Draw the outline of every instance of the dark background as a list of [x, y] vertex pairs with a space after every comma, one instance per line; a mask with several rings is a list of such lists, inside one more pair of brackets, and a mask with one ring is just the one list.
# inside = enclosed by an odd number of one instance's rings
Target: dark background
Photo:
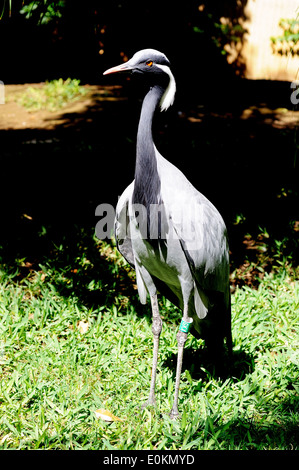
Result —
[[[248, 232], [256, 241], [261, 228], [266, 228], [270, 236], [266, 243], [284, 239], [283, 249], [286, 256], [297, 257], [297, 232], [294, 228], [297, 219], [298, 197], [297, 129], [288, 127], [281, 129], [266, 122], [265, 116], [257, 112], [248, 120], [240, 119], [245, 108], [263, 105], [273, 110], [283, 107], [290, 109], [290, 83], [284, 82], [247, 80], [243, 78], [245, 66], [240, 57], [233, 65], [228, 66], [223, 49], [230, 32], [223, 32], [219, 26], [220, 16], [229, 17], [234, 28], [244, 16], [245, 1], [183, 2], [153, 1], [148, 4], [138, 1], [89, 1], [67, 0], [60, 17], [41, 25], [41, 9], [34, 10], [28, 20], [20, 12], [22, 1], [13, 1], [11, 14], [5, 9], [0, 25], [1, 54], [0, 78], [5, 84], [37, 82], [59, 78], [79, 78], [83, 84], [108, 85], [122, 85], [115, 96], [129, 99], [99, 102], [95, 93], [93, 106], [83, 112], [80, 120], [66, 111], [67, 122], [53, 130], [0, 130], [1, 196], [1, 223], [0, 244], [3, 248], [3, 259], [11, 260], [22, 257], [37, 260], [47, 252], [52, 242], [71, 235], [73, 225], [90, 228], [96, 226], [95, 207], [103, 202], [115, 205], [118, 197], [134, 177], [135, 139], [141, 101], [139, 86], [134, 80], [119, 76], [102, 77], [105, 68], [118, 64], [138, 50], [149, 47], [163, 51], [169, 58], [177, 83], [176, 104], [166, 113], [157, 115], [155, 126], [155, 141], [162, 154], [180, 168], [195, 186], [209, 198], [221, 212], [227, 224], [231, 242], [232, 264], [235, 268], [251, 254], [243, 240]], [[242, 42], [244, 32], [236, 27], [234, 32]], [[235, 224], [238, 213], [244, 216], [243, 224]], [[47, 237], [41, 237], [42, 227], [46, 229]], [[31, 220], [23, 217], [30, 213]]]

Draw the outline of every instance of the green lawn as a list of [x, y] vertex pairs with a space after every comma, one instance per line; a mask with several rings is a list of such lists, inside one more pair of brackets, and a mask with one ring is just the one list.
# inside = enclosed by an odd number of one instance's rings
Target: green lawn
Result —
[[[157, 407], [140, 412], [139, 407], [146, 400], [149, 389], [152, 355], [152, 338], [150, 308], [139, 305], [133, 275], [114, 247], [84, 235], [73, 251], [62, 243], [54, 248], [50, 257], [41, 264], [30, 266], [26, 260], [18, 260], [18, 271], [4, 264], [0, 271], [0, 449], [275, 449], [298, 449], [298, 319], [299, 287], [289, 266], [264, 275], [258, 289], [237, 288], [232, 297], [234, 356], [231, 375], [220, 379], [213, 375], [201, 341], [188, 336], [180, 392], [179, 408], [182, 414], [181, 421], [171, 421], [168, 416], [171, 407], [174, 388], [179, 311], [163, 298], [160, 303], [164, 323], [161, 338], [157, 382]], [[122, 420], [108, 423], [96, 417], [95, 411], [102, 408], [109, 411]]]

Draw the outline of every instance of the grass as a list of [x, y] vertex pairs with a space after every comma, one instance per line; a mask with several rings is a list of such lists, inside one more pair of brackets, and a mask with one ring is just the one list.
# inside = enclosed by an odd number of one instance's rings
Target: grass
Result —
[[28, 87], [24, 92], [17, 94], [16, 99], [15, 97], [17, 103], [23, 106], [30, 111], [37, 111], [42, 110], [55, 111], [61, 109], [69, 103], [74, 101], [83, 96], [87, 93], [87, 89], [80, 85], [80, 80], [68, 78], [66, 81], [61, 78], [46, 83], [41, 87]]
[[[214, 377], [204, 352], [203, 341], [188, 337], [180, 391], [179, 408], [182, 414], [181, 421], [171, 421], [168, 416], [171, 407], [174, 388], [177, 344], [176, 337], [180, 313], [165, 298], [160, 300], [161, 313], [164, 319], [159, 358], [157, 385], [157, 407], [139, 411], [139, 406], [146, 400], [149, 389], [152, 354], [151, 309], [139, 305], [133, 275], [114, 247], [81, 233], [71, 247], [64, 242], [54, 247], [49, 258], [37, 266], [23, 259], [18, 261], [18, 269], [2, 264], [0, 275], [0, 449], [160, 449], [173, 450], [220, 449], [298, 449], [298, 316], [299, 288], [291, 268], [283, 266], [263, 276], [257, 289], [237, 287], [232, 297], [234, 355], [231, 375], [223, 378]], [[96, 418], [95, 411], [101, 408], [108, 410], [122, 420], [109, 423]]]

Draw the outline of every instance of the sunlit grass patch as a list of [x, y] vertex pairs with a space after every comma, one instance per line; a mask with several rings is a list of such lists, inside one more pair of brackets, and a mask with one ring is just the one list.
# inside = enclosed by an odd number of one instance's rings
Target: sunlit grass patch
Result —
[[32, 86], [27, 88], [24, 92], [16, 94], [15, 99], [17, 103], [23, 106], [30, 111], [37, 111], [42, 110], [55, 111], [62, 108], [68, 104], [85, 95], [88, 91], [87, 89], [80, 85], [80, 80], [68, 78], [66, 81], [61, 78], [45, 83], [44, 85], [37, 87]]

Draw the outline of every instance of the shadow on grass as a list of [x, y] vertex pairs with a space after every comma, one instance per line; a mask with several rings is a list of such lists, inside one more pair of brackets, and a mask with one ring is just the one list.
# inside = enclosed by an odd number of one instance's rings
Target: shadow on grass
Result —
[[267, 410], [271, 417], [271, 421], [262, 416], [251, 416], [244, 414], [238, 418], [233, 419], [219, 426], [217, 415], [209, 417], [201, 425], [198, 431], [202, 432], [203, 428], [207, 435], [214, 436], [219, 445], [231, 449], [261, 450], [265, 449], [290, 450], [298, 449], [298, 444], [299, 432], [296, 420], [292, 418], [292, 414], [298, 412], [298, 401], [286, 399], [279, 403], [280, 413], [276, 420], [275, 417], [275, 404]]
[[[233, 351], [233, 352], [230, 358], [225, 352], [222, 361], [215, 364], [211, 358], [211, 356], [207, 348], [202, 345], [193, 348], [194, 341], [184, 349], [182, 372], [186, 370], [190, 372], [192, 379], [206, 381], [211, 377], [224, 381], [230, 377], [234, 380], [243, 380], [247, 374], [254, 372], [254, 357], [243, 350]], [[173, 379], [175, 379], [175, 375], [177, 359], [177, 353], [170, 353], [162, 365], [173, 371]]]
[[[213, 444], [212, 448], [227, 449], [257, 450], [272, 449], [293, 450], [298, 448], [299, 431], [298, 424], [299, 398], [295, 396], [279, 399], [279, 397], [272, 400], [267, 399], [264, 402], [264, 396], [254, 392], [256, 404], [254, 413], [248, 410], [245, 403], [240, 407], [239, 416], [223, 423], [223, 415], [221, 411], [216, 411], [211, 404], [206, 419], [200, 419], [190, 439], [193, 443], [198, 438], [201, 443], [203, 434], [206, 441]], [[201, 347], [193, 350], [189, 345], [184, 352], [183, 371], [188, 370], [193, 380], [198, 381], [193, 393], [201, 393], [205, 383], [212, 378], [223, 383], [231, 377], [233, 382], [238, 382], [244, 380], [247, 374], [251, 374], [254, 370], [254, 357], [242, 350], [234, 351], [230, 364], [227, 358], [224, 359], [224, 368], [221, 376], [215, 371], [215, 367], [210, 360], [208, 351]], [[163, 364], [164, 367], [169, 367], [173, 372], [173, 382], [175, 378], [176, 354], [170, 354]], [[188, 418], [192, 423], [192, 417]]]

